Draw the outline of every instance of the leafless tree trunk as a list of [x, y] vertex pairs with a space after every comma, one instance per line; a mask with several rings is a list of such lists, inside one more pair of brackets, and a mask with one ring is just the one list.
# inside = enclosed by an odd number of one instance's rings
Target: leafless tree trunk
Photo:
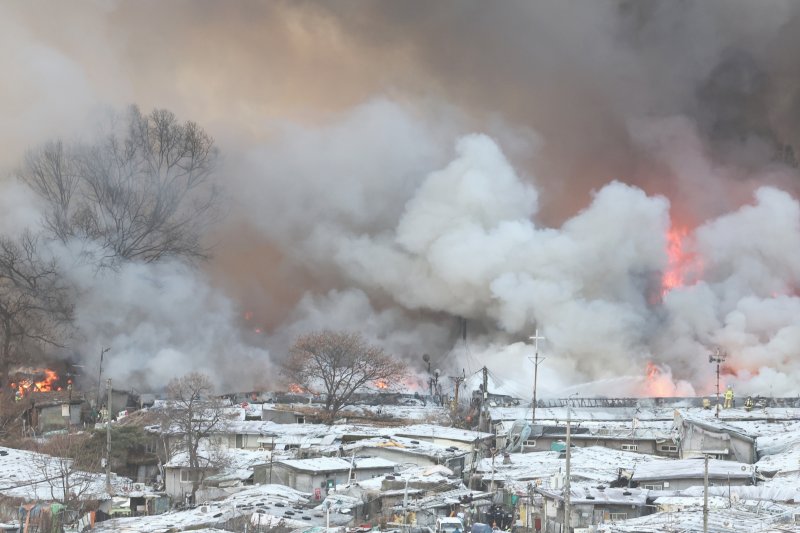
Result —
[[51, 143], [29, 153], [19, 176], [46, 204], [45, 226], [50, 234], [64, 242], [77, 238], [99, 245], [102, 250], [101, 264], [113, 264], [117, 261], [137, 259], [149, 262], [168, 256], [192, 258], [204, 257], [207, 251], [201, 242], [202, 233], [216, 213], [218, 191], [209, 181], [216, 157], [213, 140], [194, 122], [180, 123], [170, 111], [157, 109], [145, 116], [134, 105], [129, 111], [124, 129], [112, 132], [97, 143], [67, 146], [61, 141]]
[[192, 485], [191, 500], [194, 502], [197, 491], [209, 471], [217, 470], [226, 466], [225, 454], [213, 440], [214, 434], [223, 430], [229, 418], [225, 410], [226, 404], [221, 400], [213, 397], [213, 387], [208, 376], [194, 372], [173, 380], [167, 385], [168, 403], [162, 414], [161, 421], [163, 434], [181, 436], [175, 445], [170, 444], [170, 453], [183, 452], [187, 457], [187, 465], [192, 473]]
[[23, 349], [30, 348], [32, 344], [59, 346], [67, 333], [73, 311], [68, 287], [64, 285], [54, 260], [42, 259], [37, 250], [38, 240], [27, 232], [17, 241], [0, 236], [0, 382], [3, 388], [7, 387], [10, 365], [22, 362]]
[[390, 385], [396, 384], [406, 376], [406, 364], [385, 353], [382, 348], [369, 344], [360, 334], [325, 330], [309, 334], [298, 338], [290, 349], [290, 355], [283, 367], [284, 374], [294, 382], [309, 390], [319, 390], [325, 393], [325, 401], [324, 408], [327, 421], [331, 423], [337, 414], [351, 399], [354, 393], [372, 384]]

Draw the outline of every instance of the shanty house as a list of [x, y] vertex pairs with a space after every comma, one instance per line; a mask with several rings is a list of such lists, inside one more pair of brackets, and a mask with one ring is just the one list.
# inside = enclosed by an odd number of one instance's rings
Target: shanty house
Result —
[[[704, 482], [705, 470], [703, 458], [662, 461], [655, 461], [638, 464], [629, 479], [642, 488], [652, 490], [681, 490], [694, 486], [702, 486]], [[754, 484], [756, 471], [753, 465], [730, 461], [709, 459], [708, 471], [709, 485], [737, 486]]]
[[416, 440], [429, 442], [447, 447], [454, 447], [469, 451], [478, 447], [490, 445], [494, 439], [494, 434], [448, 427], [439, 426], [430, 424], [418, 424], [414, 425], [391, 428], [392, 436], [404, 437]]
[[295, 410], [288, 406], [278, 406], [271, 404], [265, 404], [262, 406], [261, 417], [262, 420], [272, 422], [278, 424], [302, 424], [307, 422], [307, 415], [303, 412]]
[[[570, 494], [570, 524], [576, 531], [581, 528], [622, 521], [650, 514], [650, 509], [647, 505], [647, 492], [639, 489], [617, 488], [607, 488], [601, 485], [597, 487], [585, 487], [581, 489], [571, 489]], [[539, 520], [543, 527], [542, 531], [546, 533], [556, 533], [564, 531], [565, 517], [564, 490], [560, 488], [535, 489], [542, 498], [542, 515]]]
[[84, 398], [78, 394], [73, 394], [66, 391], [40, 392], [30, 393], [19, 402], [25, 410], [24, 420], [28, 427], [39, 433], [64, 429], [67, 423], [71, 426], [80, 424]]
[[385, 475], [394, 471], [395, 462], [375, 457], [357, 457], [349, 459], [330, 457], [320, 457], [309, 459], [291, 459], [277, 461], [271, 464], [256, 466], [256, 482], [265, 482], [271, 478], [271, 482], [285, 485], [302, 492], [312, 492], [319, 496], [318, 489], [324, 493], [327, 489], [331, 489], [341, 484], [346, 484], [352, 481], [359, 481]]
[[[677, 444], [667, 435], [657, 430], [649, 428], [640, 428], [633, 430], [629, 428], [602, 428], [592, 429], [585, 427], [579, 427], [571, 429], [571, 442], [574, 447], [600, 446], [616, 450], [671, 457], [676, 457], [678, 453]], [[549, 451], [563, 447], [566, 437], [566, 426], [549, 426], [535, 425], [527, 439], [522, 443], [521, 452], [528, 452]], [[502, 448], [505, 439], [498, 438], [498, 446]]]
[[680, 458], [684, 459], [706, 455], [710, 455], [717, 459], [737, 461], [743, 463], [752, 464], [757, 462], [756, 437], [745, 432], [738, 428], [716, 420], [703, 419], [684, 415], [677, 411], [675, 411], [673, 429], [677, 436]]
[[354, 451], [358, 454], [381, 458], [398, 463], [413, 464], [423, 467], [437, 465], [442, 465], [448, 468], [457, 476], [461, 476], [465, 468], [465, 460], [470, 453], [454, 446], [447, 447], [429, 442], [421, 441], [414, 439], [399, 437], [390, 437], [383, 436], [358, 441], [343, 448], [344, 455], [348, 455]]

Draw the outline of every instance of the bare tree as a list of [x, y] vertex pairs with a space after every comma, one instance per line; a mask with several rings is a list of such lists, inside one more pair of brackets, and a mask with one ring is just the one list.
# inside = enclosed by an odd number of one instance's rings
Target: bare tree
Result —
[[38, 252], [38, 239], [27, 232], [18, 240], [0, 236], [0, 382], [4, 389], [8, 383], [8, 377], [11, 364], [23, 362], [26, 349], [31, 349], [31, 344], [59, 346], [68, 331], [73, 309], [71, 302], [69, 287], [65, 285], [53, 259], [44, 259]]
[[98, 473], [101, 469], [101, 456], [86, 448], [90, 435], [83, 433], [69, 433], [62, 435], [58, 435], [43, 441], [33, 441], [30, 458], [32, 478], [30, 482], [33, 487], [39, 486], [46, 489], [50, 500], [62, 503], [72, 511], [82, 511], [85, 503], [89, 500], [96, 500], [104, 490], [103, 476]]
[[283, 367], [284, 374], [294, 382], [309, 390], [318, 390], [325, 393], [325, 415], [328, 422], [332, 422], [337, 413], [350, 401], [354, 393], [372, 384], [381, 385], [396, 383], [406, 376], [406, 365], [384, 352], [382, 348], [369, 344], [360, 334], [325, 330], [302, 336], [297, 339], [291, 348], [289, 357]]
[[201, 242], [203, 231], [216, 213], [218, 190], [208, 181], [217, 156], [213, 141], [195, 122], [180, 123], [171, 112], [159, 108], [145, 116], [134, 105], [128, 112], [126, 124], [94, 144], [67, 146], [61, 141], [51, 143], [29, 153], [19, 176], [46, 204], [45, 226], [52, 235], [64, 242], [77, 238], [93, 242], [101, 246], [104, 262], [135, 259], [151, 262], [167, 256], [195, 258], [204, 257], [207, 251]]
[[174, 435], [178, 437], [177, 441], [164, 443], [168, 455], [184, 452], [192, 483], [191, 501], [194, 502], [196, 493], [208, 473], [224, 467], [226, 463], [225, 455], [213, 437], [217, 433], [224, 429], [229, 417], [225, 411], [226, 404], [220, 399], [213, 397], [213, 387], [208, 376], [194, 371], [181, 378], [174, 379], [167, 385], [168, 403], [161, 416], [162, 435]]

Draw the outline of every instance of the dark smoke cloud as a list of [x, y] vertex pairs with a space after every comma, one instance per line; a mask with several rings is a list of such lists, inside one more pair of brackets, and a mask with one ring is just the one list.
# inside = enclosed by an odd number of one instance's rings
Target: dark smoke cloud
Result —
[[[600, 393], [620, 390], [620, 378], [635, 393], [647, 360], [660, 364], [662, 381], [682, 392], [707, 388], [703, 351], [716, 342], [737, 350], [741, 380], [762, 391], [766, 375], [791, 388], [790, 367], [780, 364], [796, 330], [796, 271], [774, 254], [783, 246], [793, 247], [800, 139], [800, 4], [791, 0], [476, 2], [120, 2], [102, 0], [80, 3], [28, 2], [0, 6], [0, 65], [7, 80], [0, 89], [2, 165], [10, 173], [28, 147], [55, 136], [85, 138], [108, 113], [130, 103], [167, 108], [206, 127], [225, 154], [219, 177], [230, 197], [229, 217], [210, 237], [217, 256], [198, 273], [177, 264], [131, 267], [97, 283], [80, 267], [71, 272], [86, 291], [79, 317], [87, 341], [76, 349], [91, 363], [98, 345], [113, 338], [120, 376], [155, 387], [190, 364], [215, 370], [221, 386], [245, 389], [264, 380], [235, 372], [225, 357], [267, 375], [296, 333], [318, 327], [355, 327], [412, 360], [429, 351], [447, 365], [473, 367], [483, 357], [515, 377], [526, 363], [524, 340], [536, 322], [545, 332], [553, 357], [544, 373], [553, 390], [587, 380]], [[667, 266], [665, 233], [670, 224], [701, 228], [686, 239], [709, 263], [703, 282], [654, 302], [660, 274]], [[4, 185], [0, 229], [13, 233], [37, 220], [37, 205], [17, 183]], [[788, 223], [789, 232], [772, 248], [726, 246], [731, 232], [774, 227], [774, 219]], [[471, 348], [454, 340], [454, 315], [470, 318]], [[133, 372], [141, 359], [159, 366], [156, 373]], [[762, 311], [773, 319], [754, 326], [749, 319]], [[743, 272], [733, 258], [752, 252]], [[106, 287], [104, 295], [91, 293], [94, 285]], [[758, 242], [758, 231], [741, 242]]]

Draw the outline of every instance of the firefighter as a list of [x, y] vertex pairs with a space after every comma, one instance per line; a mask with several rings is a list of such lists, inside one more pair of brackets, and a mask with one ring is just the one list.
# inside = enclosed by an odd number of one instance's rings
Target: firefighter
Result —
[[702, 405], [703, 409], [711, 409], [711, 402], [710, 398], [703, 398], [702, 401]]
[[22, 399], [22, 393], [18, 390], [16, 390], [15, 393], [15, 402], [20, 402]]
[[754, 404], [753, 400], [751, 396], [749, 396], [745, 399], [744, 406], [745, 410], [749, 412], [750, 411], [751, 411], [754, 405]]
[[726, 409], [733, 408], [734, 404], [734, 392], [731, 385], [728, 385], [727, 389], [724, 396], [724, 403], [723, 407]]

